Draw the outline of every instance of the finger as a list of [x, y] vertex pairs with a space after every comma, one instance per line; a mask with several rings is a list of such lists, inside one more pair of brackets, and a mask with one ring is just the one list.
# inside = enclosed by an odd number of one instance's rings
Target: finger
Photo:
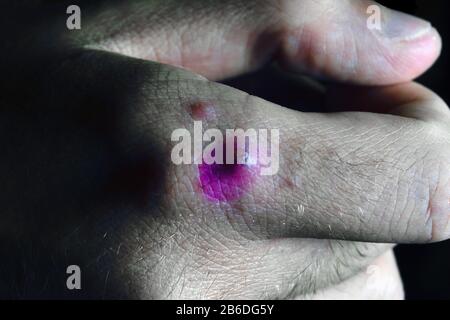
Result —
[[[203, 130], [217, 129], [224, 134], [227, 129], [267, 129], [268, 148], [274, 148], [273, 156], [264, 164], [256, 167], [237, 164], [210, 166], [200, 163], [176, 164], [170, 158], [171, 168], [165, 173], [168, 184], [167, 197], [175, 199], [175, 203], [189, 203], [188, 208], [167, 208], [167, 212], [175, 211], [190, 218], [189, 208], [195, 208], [195, 220], [210, 217], [218, 212], [236, 230], [247, 236], [263, 238], [286, 237], [321, 238], [376, 242], [426, 242], [447, 239], [450, 232], [448, 222], [450, 207], [449, 201], [450, 187], [448, 127], [444, 118], [432, 111], [425, 118], [420, 114], [398, 116], [369, 113], [347, 113], [327, 114], [303, 113], [284, 108], [226, 86], [210, 82], [188, 72], [169, 67], [100, 53], [99, 61], [117, 61], [113, 71], [108, 68], [102, 72], [122, 74], [121, 80], [125, 83], [141, 68], [138, 74], [149, 74], [145, 81], [151, 80], [151, 86], [144, 85], [137, 103], [141, 106], [135, 118], [131, 117], [125, 127], [135, 129], [133, 135], [146, 137], [134, 147], [146, 150], [156, 137], [167, 138], [167, 154], [172, 155], [174, 143], [170, 140], [175, 129], [185, 128], [194, 135], [194, 121], [201, 121]], [[416, 99], [408, 105], [411, 110], [425, 108], [431, 98], [438, 99], [431, 92], [412, 84], [398, 87], [407, 98], [408, 90], [416, 93]], [[279, 129], [279, 140], [272, 138], [271, 133]], [[149, 121], [148, 126], [141, 124], [156, 117], [165, 121]], [[263, 167], [269, 171], [267, 175], [260, 175]], [[250, 154], [260, 160], [262, 154]], [[102, 82], [96, 81], [94, 86], [103, 86]], [[109, 92], [106, 87], [96, 92]], [[396, 95], [394, 90], [391, 94], [394, 100]]]
[[[442, 106], [432, 107], [424, 112], [429, 96], [425, 95], [423, 99], [407, 106], [394, 109], [396, 113], [401, 114], [404, 118], [353, 113], [336, 114], [327, 116], [302, 114], [294, 137], [285, 133], [292, 141], [284, 148], [280, 144], [280, 157], [284, 154], [286, 163], [280, 160], [279, 184], [285, 200], [287, 216], [297, 218], [285, 224], [291, 226], [290, 232], [294, 235], [298, 232], [303, 237], [337, 238], [377, 242], [423, 242], [443, 240], [449, 237], [449, 174], [447, 170], [449, 158], [448, 145], [448, 125], [441, 120], [448, 120], [448, 116], [443, 117]], [[269, 219], [268, 225], [276, 224], [276, 219]]]
[[[279, 139], [269, 146], [278, 149], [279, 164], [273, 156], [265, 168], [274, 170], [272, 175], [261, 175], [257, 167], [234, 164], [212, 167], [195, 162], [176, 164], [169, 160], [170, 168], [165, 174], [168, 186], [164, 194], [175, 203], [188, 203], [188, 206], [167, 207], [163, 212], [176, 212], [189, 220], [189, 225], [201, 225], [210, 219], [212, 224], [231, 225], [230, 235], [238, 232], [248, 237], [260, 239], [290, 237], [338, 239], [370, 242], [419, 243], [448, 239], [450, 231], [448, 224], [449, 212], [450, 174], [449, 169], [450, 149], [445, 126], [430, 119], [357, 112], [330, 114], [302, 113], [282, 107], [223, 85], [207, 81], [189, 73], [170, 67], [141, 63], [142, 72], [149, 68], [149, 76], [140, 79], [152, 79], [152, 86], [145, 85], [137, 102], [140, 106], [136, 115], [127, 120], [126, 128], [134, 128], [132, 136], [143, 137], [136, 143], [135, 149], [145, 148], [157, 137], [167, 138], [167, 154], [171, 156], [175, 142], [169, 141], [175, 129], [186, 128], [194, 141], [194, 121], [201, 121], [203, 129], [219, 129], [224, 135], [227, 129], [268, 129], [268, 144], [272, 130], [279, 129]], [[430, 101], [430, 92], [411, 85], [412, 91], [421, 93], [410, 106], [423, 106]], [[135, 60], [129, 59], [133, 67], [128, 71], [121, 64], [127, 63], [127, 58], [111, 58], [118, 61], [115, 70], [126, 74], [120, 79], [130, 79], [128, 72], [136, 72]], [[155, 117], [164, 121], [149, 121], [148, 125], [142, 124]]]
[[[196, 167], [176, 167], [177, 175], [186, 175], [186, 169], [194, 184], [198, 181], [197, 198], [191, 199], [205, 216], [220, 209], [238, 230], [250, 229], [251, 233], [263, 237], [290, 237], [339, 239], [359, 241], [405, 243], [439, 241], [449, 237], [448, 219], [450, 210], [448, 196], [450, 192], [449, 153], [449, 141], [445, 127], [426, 118], [415, 118], [365, 113], [315, 114], [301, 113], [276, 106], [261, 99], [240, 94], [228, 88], [214, 85], [213, 93], [207, 91], [203, 97], [208, 101], [208, 114], [204, 128], [252, 128], [279, 129], [279, 169], [274, 175], [253, 177], [253, 171], [237, 166], [230, 166], [233, 178]], [[426, 94], [413, 102], [419, 106], [427, 103], [430, 97]], [[182, 98], [188, 106], [192, 96], [187, 92]], [[234, 180], [234, 173], [242, 178]]]
[[[86, 179], [72, 179], [71, 187], [78, 191], [99, 188], [108, 201], [104, 208], [104, 216], [108, 216], [108, 208], [124, 205], [141, 214], [150, 225], [156, 220], [178, 230], [182, 223], [187, 231], [218, 230], [228, 237], [238, 236], [257, 240], [289, 237], [335, 239], [375, 242], [430, 242], [448, 238], [449, 186], [449, 143], [444, 126], [424, 119], [365, 113], [313, 114], [290, 110], [223, 85], [211, 82], [184, 70], [98, 51], [93, 51], [78, 58], [79, 65], [66, 65], [52, 81], [59, 88], [51, 90], [56, 104], [67, 96], [75, 97], [66, 109], [54, 108], [51, 123], [60, 123], [57, 135], [47, 129], [47, 117], [37, 117], [30, 128], [30, 136], [42, 131], [42, 144], [46, 140], [50, 149], [54, 137], [68, 136], [76, 142], [72, 128], [81, 123], [87, 132], [99, 138], [90, 140], [90, 147], [84, 152], [69, 156], [72, 160], [62, 172], [78, 176], [82, 166], [73, 168], [71, 163], [84, 163], [96, 172], [85, 171]], [[170, 139], [175, 130], [186, 128], [192, 135], [192, 142], [199, 138], [194, 135], [194, 121], [201, 121], [204, 130], [217, 129], [224, 134], [227, 129], [267, 129], [269, 146], [274, 152], [267, 165], [241, 165], [236, 163], [214, 167], [195, 162], [176, 164], [171, 157], [176, 143]], [[46, 167], [32, 172], [38, 176], [28, 185], [29, 193], [46, 199], [57, 192], [61, 198], [74, 196], [67, 188], [50, 191], [38, 187], [39, 175], [58, 176]], [[41, 151], [39, 164], [54, 163], [68, 157]], [[35, 160], [26, 147], [15, 157], [13, 152], [8, 159]], [[8, 137], [28, 126], [7, 125], [12, 121], [4, 124]], [[10, 185], [11, 198], [24, 187], [20, 185]], [[260, 169], [272, 166], [273, 175], [261, 175]], [[61, 150], [76, 150], [86, 143], [77, 143], [75, 148], [65, 144]], [[147, 212], [154, 205], [156, 201], [160, 217]], [[272, 142], [271, 133], [279, 129], [279, 141]], [[67, 87], [67, 78], [84, 86]], [[427, 103], [429, 97], [425, 95], [417, 104]], [[112, 147], [105, 151], [104, 140]], [[32, 179], [30, 173], [26, 171], [26, 179]], [[143, 228], [140, 221], [135, 228]], [[88, 161], [99, 161], [95, 166]], [[279, 156], [278, 166], [274, 154]], [[106, 166], [101, 159], [108, 159]]]
[[[283, 239], [258, 241], [226, 242], [221, 238], [221, 246], [216, 246], [219, 238], [212, 236], [206, 244], [202, 245], [202, 250], [208, 253], [209, 262], [198, 267], [196, 280], [197, 290], [189, 290], [189, 286], [176, 285], [169, 298], [182, 299], [192, 297], [202, 299], [306, 299], [332, 291], [335, 286], [341, 287], [349, 282], [354, 281], [353, 277], [360, 278], [359, 273], [365, 273], [368, 265], [377, 266], [376, 258], [391, 249], [390, 245], [327, 240], [293, 239]], [[230, 279], [227, 281], [218, 281], [218, 279]], [[179, 282], [188, 281], [193, 281], [188, 279]], [[357, 287], [351, 291], [361, 289]]]
[[305, 297], [300, 297], [301, 299], [326, 300], [389, 300], [400, 300], [404, 299], [404, 292], [402, 282], [395, 258], [393, 251], [391, 250], [377, 259], [362, 272], [355, 276], [336, 286], [322, 290], [313, 295], [309, 295]]
[[308, 0], [256, 1], [184, 1], [146, 2], [132, 1], [98, 8], [93, 5], [83, 4], [84, 26], [80, 33], [68, 33], [68, 37], [87, 46], [184, 67], [212, 79], [221, 79], [253, 70], [276, 57], [282, 64], [290, 69], [343, 81], [365, 84], [388, 84], [410, 80], [428, 69], [440, 52], [440, 37], [429, 23], [378, 5], [380, 12], [380, 31], [368, 28], [368, 8], [375, 2], [363, 1], [316, 1]]
[[327, 89], [325, 97], [325, 108], [329, 111], [360, 111], [380, 113], [386, 113], [424, 120], [437, 123], [445, 123], [450, 115], [450, 110], [443, 100], [432, 91], [417, 83], [405, 83], [384, 87], [367, 87], [344, 85], [332, 85]]

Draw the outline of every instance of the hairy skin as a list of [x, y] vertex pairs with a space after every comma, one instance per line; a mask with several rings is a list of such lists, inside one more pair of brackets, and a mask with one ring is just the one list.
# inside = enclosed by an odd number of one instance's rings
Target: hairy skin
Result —
[[[381, 296], [385, 298], [402, 298], [401, 284], [390, 251], [394, 243], [425, 243], [449, 238], [450, 187], [449, 114], [448, 107], [431, 92], [417, 84], [409, 83], [387, 87], [351, 89], [356, 94], [339, 96], [346, 88], [330, 93], [328, 107], [339, 109], [357, 102], [357, 111], [333, 113], [305, 113], [283, 107], [222, 84], [211, 81], [196, 73], [160, 63], [137, 59], [148, 58], [162, 62], [172, 62], [135, 53], [149, 48], [129, 44], [130, 53], [112, 49], [96, 38], [89, 26], [75, 41], [72, 35], [60, 35], [60, 46], [38, 42], [35, 50], [22, 50], [22, 43], [12, 45], [1, 66], [3, 95], [0, 104], [0, 144], [4, 151], [0, 161], [2, 188], [0, 195], [0, 297], [123, 298], [344, 298], [348, 296], [380, 297], [378, 289], [365, 289], [368, 265], [380, 265], [381, 278], [393, 279], [394, 285]], [[276, 176], [260, 176], [240, 198], [225, 202], [210, 202], [198, 190], [199, 171], [196, 165], [174, 166], [170, 160], [172, 130], [183, 127], [191, 128], [197, 116], [204, 118], [204, 128], [280, 128], [280, 171]], [[188, 59], [178, 63], [214, 80], [259, 67], [260, 60], [238, 63], [237, 67], [206, 71]], [[79, 265], [83, 273], [83, 291], [68, 291], [65, 287], [65, 268], [71, 264]], [[212, 117], [193, 114], [189, 106], [199, 101], [208, 101]], [[418, 66], [407, 77], [421, 73], [436, 57], [439, 44], [433, 44], [424, 66]], [[36, 31], [38, 40], [42, 32], [55, 30], [56, 18]], [[377, 79], [383, 84], [399, 81], [398, 72]], [[322, 67], [326, 75], [335, 76], [335, 61]], [[154, 1], [144, 12], [171, 8]], [[420, 41], [436, 41], [435, 31]], [[116, 43], [113, 48], [120, 48], [112, 35], [105, 43]], [[305, 68], [318, 65], [295, 60]], [[373, 84], [366, 80], [361, 70], [361, 84]], [[301, 5], [313, 5], [308, 1], [297, 1]], [[14, 35], [4, 34], [12, 44]], [[379, 98], [365, 100], [369, 93]], [[51, 6], [47, 14], [51, 17], [55, 8]], [[235, 11], [234, 2], [225, 2]], [[276, 2], [293, 5], [294, 1]]]

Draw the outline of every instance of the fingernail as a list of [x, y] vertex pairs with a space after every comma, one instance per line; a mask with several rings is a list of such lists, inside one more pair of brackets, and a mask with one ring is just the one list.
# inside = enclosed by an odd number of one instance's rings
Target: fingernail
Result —
[[430, 32], [432, 28], [431, 24], [427, 21], [402, 12], [397, 11], [389, 9], [386, 9], [384, 14], [386, 15], [385, 19], [381, 18], [384, 22], [382, 28], [383, 35], [389, 38], [394, 40], [405, 41], [410, 41], [421, 37], [426, 34]]

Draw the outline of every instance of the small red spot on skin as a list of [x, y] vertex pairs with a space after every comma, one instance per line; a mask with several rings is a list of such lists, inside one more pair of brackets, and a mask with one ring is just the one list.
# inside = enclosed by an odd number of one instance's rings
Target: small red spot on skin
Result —
[[280, 188], [282, 188], [293, 189], [295, 185], [293, 181], [288, 177], [280, 177], [280, 181], [279, 184]]
[[189, 109], [190, 107], [190, 113], [193, 119], [196, 120], [211, 120], [215, 115], [215, 108], [213, 103], [206, 101], [197, 101], [197, 102], [190, 104]]

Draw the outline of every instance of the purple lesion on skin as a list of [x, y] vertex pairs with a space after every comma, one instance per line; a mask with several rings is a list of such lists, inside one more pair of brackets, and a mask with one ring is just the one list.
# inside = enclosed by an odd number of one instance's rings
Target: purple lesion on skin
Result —
[[226, 202], [238, 199], [248, 192], [255, 179], [257, 172], [256, 166], [251, 166], [244, 164], [207, 164], [203, 163], [198, 166], [200, 179], [200, 187], [205, 197], [209, 200], [217, 202]]
[[[222, 164], [215, 163], [211, 164], [208, 164], [204, 162], [198, 165], [199, 177], [199, 186], [205, 198], [213, 202], [229, 202], [240, 198], [247, 193], [248, 193], [255, 181], [260, 169], [258, 164], [241, 164], [237, 163], [236, 154], [237, 154], [236, 145], [234, 153], [235, 157], [233, 164], [226, 164], [224, 160]], [[224, 143], [224, 159], [226, 159], [226, 149]]]
[[[249, 191], [259, 173], [259, 164], [239, 164], [237, 160], [237, 144], [234, 140], [234, 159], [233, 164], [226, 164], [226, 143], [223, 144], [223, 164], [214, 163], [208, 164], [204, 162], [198, 165], [199, 179], [199, 189], [207, 200], [214, 202], [227, 202], [239, 199]], [[215, 119], [215, 104], [209, 101], [197, 101], [190, 104], [189, 108], [191, 116], [194, 120], [211, 120]]]

